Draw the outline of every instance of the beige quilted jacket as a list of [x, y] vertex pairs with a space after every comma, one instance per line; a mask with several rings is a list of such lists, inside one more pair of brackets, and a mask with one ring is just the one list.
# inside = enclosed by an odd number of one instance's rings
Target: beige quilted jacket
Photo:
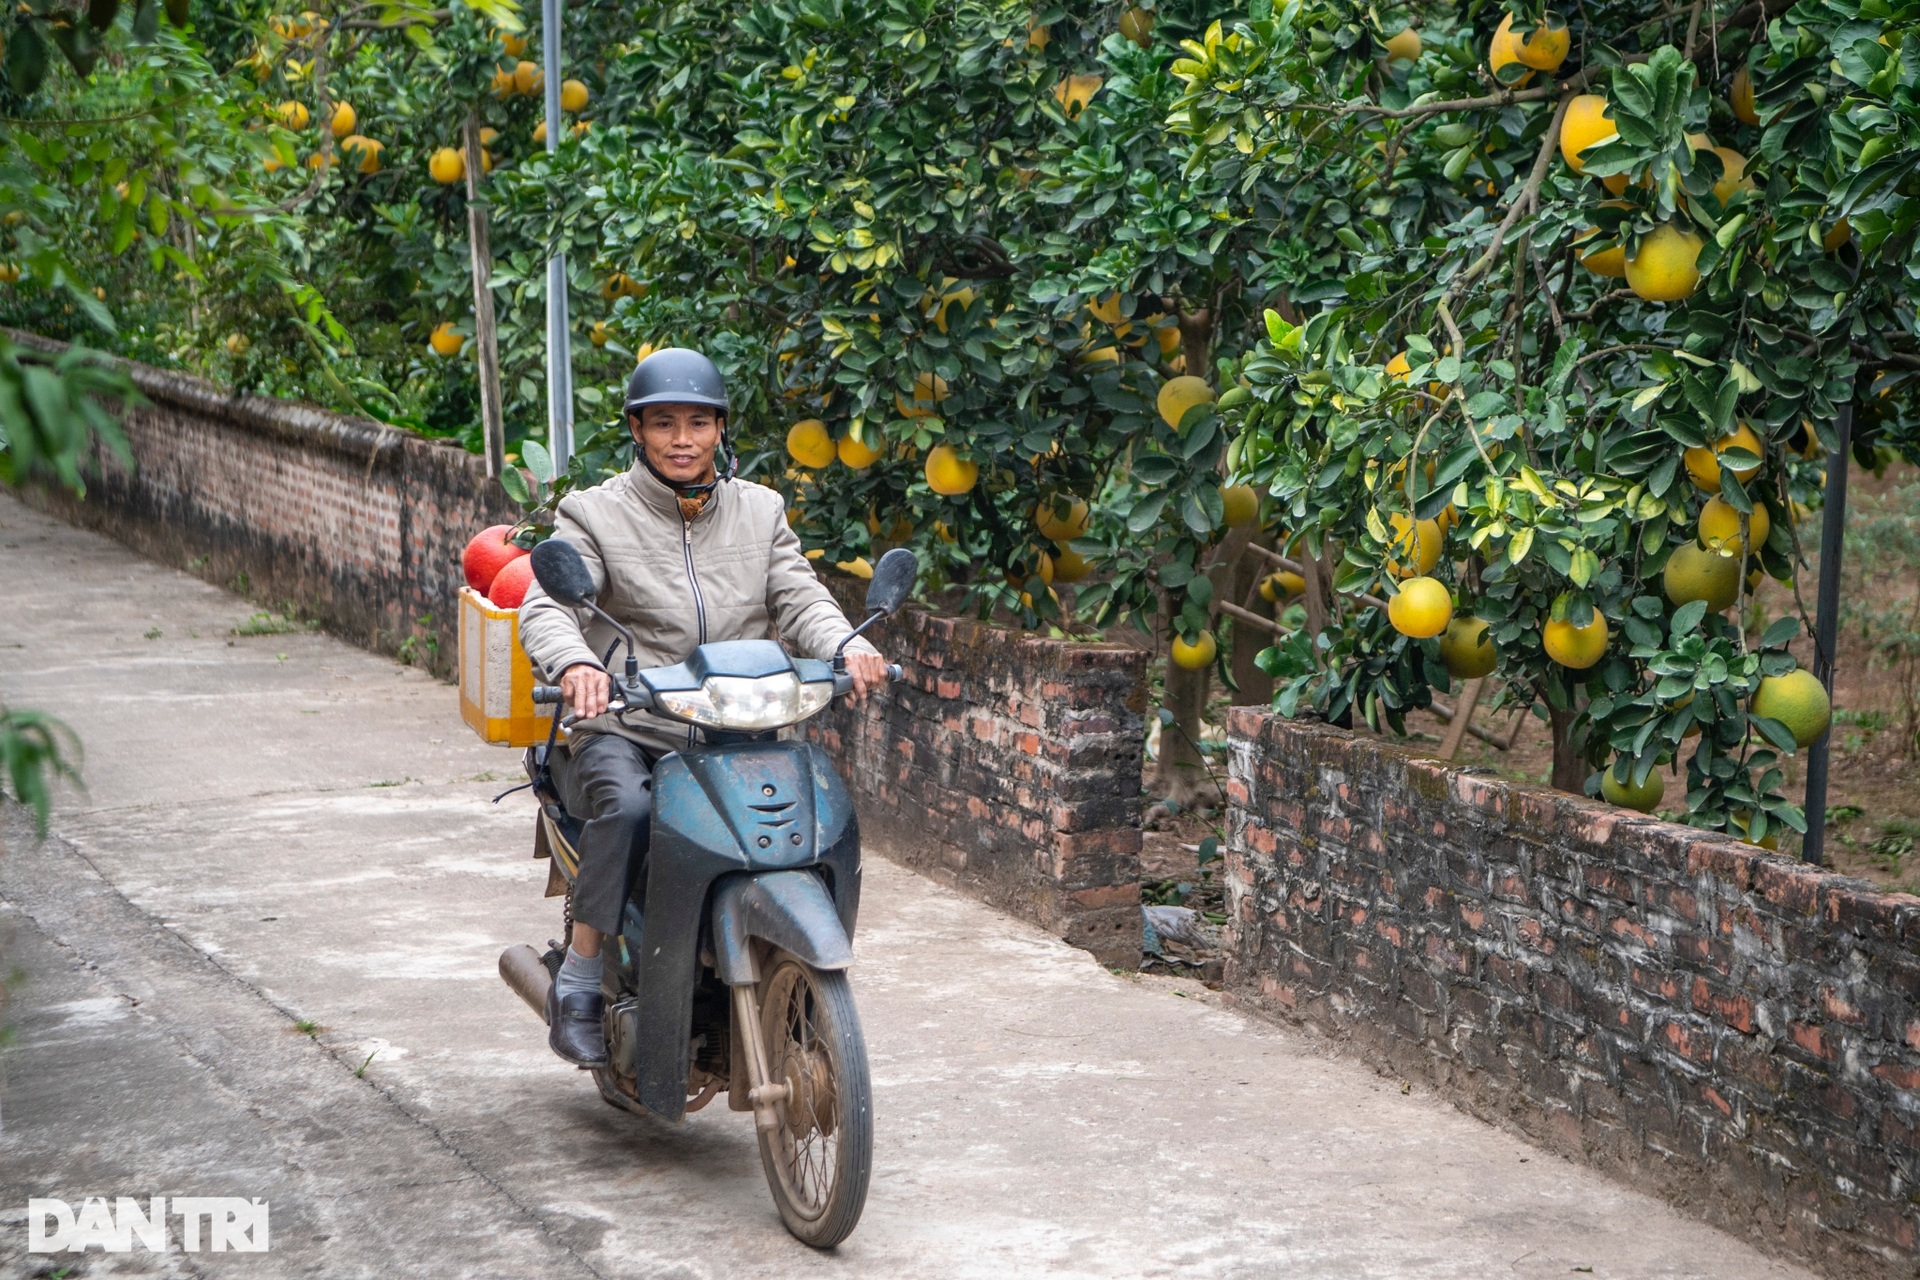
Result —
[[[597, 588], [596, 603], [635, 632], [641, 669], [679, 663], [701, 642], [767, 638], [775, 625], [785, 645], [800, 656], [828, 658], [852, 625], [817, 576], [785, 519], [784, 499], [772, 489], [739, 479], [720, 482], [704, 509], [690, 522], [683, 520], [675, 493], [641, 464], [632, 469], [596, 487], [566, 496], [558, 506], [554, 535], [573, 544], [590, 570]], [[616, 633], [585, 610], [569, 609], [548, 597], [535, 581], [520, 610], [520, 638], [529, 658], [553, 680], [578, 662], [601, 667]], [[680, 723], [635, 713], [622, 725], [610, 715], [576, 724], [573, 733], [614, 732], [634, 739], [657, 755], [690, 745], [694, 731]], [[616, 674], [624, 663], [624, 648], [610, 664]], [[849, 647], [876, 652], [863, 638]]]

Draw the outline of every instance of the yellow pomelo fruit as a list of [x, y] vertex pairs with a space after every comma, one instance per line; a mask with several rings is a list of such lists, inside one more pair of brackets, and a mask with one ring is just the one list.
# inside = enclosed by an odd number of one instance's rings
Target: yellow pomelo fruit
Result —
[[937, 407], [949, 394], [948, 383], [937, 374], [923, 371], [916, 376], [914, 387], [914, 397], [911, 403], [896, 392], [895, 399], [896, 408], [902, 417], [916, 419], [934, 416], [938, 411]]
[[1411, 26], [1384, 41], [1384, 49], [1389, 61], [1417, 61], [1423, 52], [1423, 42], [1419, 32]]
[[539, 92], [544, 86], [544, 74], [538, 64], [527, 60], [522, 60], [517, 63], [512, 75], [514, 91], [525, 96]]
[[1410, 375], [1410, 362], [1406, 351], [1397, 352], [1386, 364], [1384, 371], [1389, 377], [1401, 382], [1407, 381]]
[[1304, 579], [1300, 574], [1283, 570], [1268, 575], [1261, 581], [1259, 589], [1262, 598], [1270, 602], [1276, 603], [1303, 593], [1305, 589]]
[[1213, 390], [1202, 378], [1183, 374], [1168, 380], [1158, 391], [1156, 402], [1159, 413], [1169, 426], [1178, 431], [1185, 414], [1196, 406], [1212, 403], [1215, 398]]
[[[1616, 241], [1611, 247], [1580, 254], [1579, 260], [1584, 267], [1598, 275], [1613, 278], [1624, 278], [1626, 274], [1625, 249]], [[1590, 229], [1576, 239], [1580, 241], [1589, 240], [1599, 235], [1598, 229]]]
[[1076, 74], [1064, 77], [1055, 87], [1053, 94], [1068, 119], [1075, 120], [1084, 110], [1102, 86], [1104, 78], [1096, 74]]
[[273, 110], [273, 114], [280, 124], [289, 129], [300, 130], [306, 128], [310, 120], [309, 109], [302, 103], [290, 100], [281, 102]]
[[1664, 777], [1658, 768], [1650, 770], [1644, 782], [1636, 787], [1630, 782], [1617, 782], [1613, 767], [1609, 766], [1602, 777], [1601, 788], [1602, 796], [1610, 803], [1649, 814], [1657, 807], [1664, 795], [1665, 786]]
[[572, 79], [562, 81], [560, 96], [560, 105], [563, 110], [569, 112], [577, 112], [585, 108], [590, 100], [589, 90], [583, 82]]
[[1088, 303], [1085, 309], [1096, 319], [1109, 326], [1119, 326], [1123, 320], [1120, 307], [1122, 296], [1118, 293], [1114, 293]]
[[537, 146], [544, 146], [547, 138], [547, 131], [545, 121], [539, 121], [535, 126], [530, 135], [530, 141]]
[[[1721, 498], [1715, 497], [1707, 501], [1700, 514], [1696, 528], [1699, 542], [1707, 548], [1738, 554], [1740, 547], [1740, 513]], [[1755, 552], [1766, 543], [1770, 530], [1770, 516], [1765, 505], [1756, 504], [1749, 516], [1748, 549]]]
[[466, 339], [463, 335], [455, 331], [453, 321], [443, 321], [434, 328], [430, 334], [429, 341], [430, 348], [437, 354], [444, 357], [456, 356], [462, 349]]
[[1069, 548], [1059, 548], [1051, 557], [1053, 573], [1052, 581], [1071, 584], [1085, 578], [1091, 569], [1090, 563], [1083, 557]]
[[1057, 543], [1065, 543], [1084, 535], [1089, 525], [1090, 513], [1088, 504], [1080, 498], [1064, 495], [1064, 502], [1057, 499], [1043, 500], [1035, 509], [1035, 522], [1040, 534]]
[[605, 321], [595, 321], [591, 327], [589, 335], [591, 343], [596, 347], [604, 346], [609, 340], [611, 336]]
[[1752, 79], [1747, 67], [1743, 64], [1734, 73], [1731, 80], [1729, 98], [1731, 109], [1738, 120], [1749, 126], [1756, 126], [1761, 123], [1757, 113]]
[[1504, 37], [1514, 57], [1520, 64], [1535, 70], [1555, 71], [1565, 60], [1570, 50], [1570, 36], [1565, 23], [1558, 15], [1547, 13], [1541, 24], [1528, 33], [1524, 39], [1516, 37], [1512, 31], [1513, 15], [1508, 14], [1497, 29], [1494, 38], [1496, 44]]
[[1217, 643], [1211, 632], [1202, 631], [1195, 643], [1189, 644], [1184, 638], [1176, 636], [1171, 645], [1170, 654], [1172, 662], [1180, 668], [1192, 671], [1207, 668], [1213, 663], [1217, 654]]
[[465, 162], [463, 152], [452, 147], [443, 147], [436, 150], [429, 159], [429, 172], [434, 181], [442, 185], [450, 185], [462, 181], [465, 175]]
[[1154, 335], [1157, 346], [1163, 358], [1170, 360], [1180, 353], [1182, 340], [1177, 322], [1168, 321], [1154, 328]]
[[[1764, 457], [1765, 448], [1757, 436], [1746, 424], [1741, 423], [1735, 431], [1717, 441], [1710, 447], [1698, 446], [1687, 449], [1683, 456], [1686, 469], [1696, 486], [1704, 491], [1717, 494], [1720, 489], [1720, 471], [1719, 454], [1729, 448], [1738, 446], [1757, 456]], [[1758, 473], [1758, 465], [1734, 470], [1735, 477], [1744, 483]]]
[[1697, 148], [1710, 151], [1721, 161], [1723, 172], [1712, 188], [1715, 198], [1723, 205], [1731, 201], [1738, 192], [1755, 188], [1754, 182], [1745, 176], [1746, 158], [1743, 154], [1731, 148], [1713, 145], [1705, 135], [1688, 135]]
[[505, 53], [509, 56], [517, 58], [526, 52], [528, 45], [528, 36], [501, 32], [496, 34]]
[[1737, 836], [1744, 842], [1769, 850], [1777, 850], [1778, 846], [1780, 826], [1776, 820], [1770, 819], [1765, 835], [1757, 841], [1751, 839], [1748, 834], [1750, 826], [1751, 811], [1729, 814], [1729, 832]]
[[1456, 678], [1467, 679], [1483, 677], [1491, 673], [1497, 664], [1498, 653], [1489, 634], [1488, 624], [1477, 616], [1454, 617], [1440, 637], [1439, 648], [1441, 659], [1449, 674]]
[[1665, 303], [1684, 300], [1697, 289], [1700, 279], [1696, 264], [1703, 245], [1701, 237], [1691, 231], [1683, 231], [1668, 222], [1641, 238], [1637, 253], [1625, 261], [1626, 281], [1633, 292], [1647, 301]]
[[1220, 490], [1224, 511], [1224, 523], [1232, 529], [1253, 523], [1258, 517], [1259, 499], [1257, 492], [1250, 486], [1226, 486]]
[[1835, 252], [1851, 240], [1852, 232], [1849, 220], [1843, 216], [1822, 238], [1821, 242], [1824, 250], [1830, 253]]
[[871, 447], [849, 434], [838, 440], [837, 451], [840, 461], [849, 468], [857, 471], [866, 469], [880, 458], [882, 451]]
[[1543, 648], [1550, 659], [1568, 669], [1583, 670], [1596, 665], [1605, 654], [1609, 639], [1608, 623], [1598, 609], [1594, 609], [1589, 623], [1584, 627], [1575, 627], [1571, 621], [1549, 619], [1542, 631]]
[[871, 579], [873, 572], [872, 566], [866, 557], [857, 557], [850, 561], [835, 562], [836, 568], [852, 576], [863, 579]]
[[1516, 66], [1525, 67], [1519, 60], [1518, 43], [1511, 31], [1511, 17], [1508, 16], [1492, 36], [1488, 48], [1488, 67], [1496, 82], [1508, 88], [1517, 88], [1526, 85], [1533, 77], [1533, 71], [1505, 72], [1506, 68]]
[[1392, 556], [1407, 555], [1411, 563], [1404, 564], [1394, 557], [1389, 559], [1387, 569], [1397, 577], [1406, 577], [1427, 574], [1438, 564], [1444, 544], [1444, 536], [1436, 520], [1429, 519], [1412, 522], [1411, 533], [1409, 517], [1404, 513], [1393, 513], [1389, 518], [1391, 533], [1389, 549]]
[[353, 135], [341, 140], [341, 149], [348, 161], [354, 163], [361, 174], [374, 174], [379, 172], [381, 167], [380, 157], [385, 145], [377, 140], [358, 135]]
[[803, 466], [816, 469], [830, 465], [837, 455], [835, 445], [825, 424], [819, 419], [805, 419], [794, 424], [787, 433], [786, 446], [790, 456]]
[[1663, 572], [1663, 587], [1668, 598], [1677, 606], [1698, 600], [1704, 601], [1711, 612], [1719, 612], [1734, 604], [1739, 595], [1740, 561], [1736, 556], [1702, 548], [1690, 540], [1673, 549]]
[[967, 493], [974, 487], [978, 477], [978, 464], [972, 460], [961, 458], [951, 445], [941, 444], [930, 450], [924, 466], [925, 476], [930, 487], [934, 492], [947, 496], [957, 496]]
[[1391, 625], [1402, 634], [1414, 638], [1428, 638], [1438, 635], [1445, 630], [1452, 618], [1452, 605], [1450, 593], [1444, 584], [1430, 577], [1420, 576], [1410, 578], [1400, 584], [1399, 590], [1388, 602], [1388, 614]]
[[1122, 36], [1139, 47], [1146, 48], [1150, 41], [1150, 35], [1154, 21], [1154, 15], [1150, 11], [1135, 7], [1130, 7], [1122, 13], [1118, 21], [1118, 30]]
[[333, 107], [333, 111], [329, 121], [330, 130], [336, 139], [347, 137], [355, 131], [358, 122], [355, 110], [350, 104], [343, 102], [336, 102]]
[[245, 335], [236, 331], [227, 335], [224, 341], [224, 345], [229, 354], [237, 358], [244, 355], [251, 345], [250, 339]]
[[1618, 135], [1608, 111], [1607, 98], [1597, 94], [1580, 94], [1571, 100], [1562, 122], [1559, 144], [1563, 159], [1577, 173], [1584, 173], [1584, 163], [1579, 156], [1587, 148], [1609, 140]]
[[516, 92], [514, 70], [503, 67], [495, 70], [491, 78], [490, 87], [494, 97], [500, 99], [508, 98]]
[[1826, 690], [1818, 678], [1804, 668], [1781, 675], [1763, 678], [1751, 701], [1751, 713], [1779, 721], [1792, 732], [1796, 743], [1803, 748], [1809, 746], [1827, 730], [1831, 719], [1831, 703]]

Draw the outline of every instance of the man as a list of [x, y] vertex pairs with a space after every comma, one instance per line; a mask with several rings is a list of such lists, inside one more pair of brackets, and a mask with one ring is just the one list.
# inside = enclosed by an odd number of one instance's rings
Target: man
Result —
[[[803, 655], [827, 659], [853, 628], [806, 559], [786, 520], [783, 498], [772, 489], [733, 478], [726, 438], [727, 397], [714, 363], [696, 351], [668, 347], [645, 358], [630, 377], [624, 409], [637, 449], [633, 468], [599, 486], [569, 495], [558, 506], [554, 534], [577, 548], [595, 580], [597, 604], [635, 633], [640, 667], [677, 664], [702, 642], [766, 638], [774, 625], [786, 645]], [[574, 896], [572, 941], [547, 1003], [551, 1047], [565, 1060], [586, 1067], [605, 1065], [600, 956], [603, 937], [617, 932], [648, 837], [652, 764], [661, 756], [692, 744], [697, 729], [637, 712], [623, 723], [607, 713], [612, 683], [606, 666], [616, 635], [606, 624], [548, 598], [535, 583], [520, 610], [521, 643], [535, 665], [557, 680], [577, 720], [567, 747], [554, 753], [553, 779], [570, 813], [585, 819]], [[886, 664], [874, 647], [858, 637], [845, 650], [857, 697], [886, 683]]]

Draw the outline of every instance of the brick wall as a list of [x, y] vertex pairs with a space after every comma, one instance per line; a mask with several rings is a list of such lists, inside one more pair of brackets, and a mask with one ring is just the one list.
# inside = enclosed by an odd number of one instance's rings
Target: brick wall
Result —
[[1237, 708], [1230, 720], [1227, 983], [1242, 998], [1346, 1040], [1386, 1072], [1431, 1083], [1471, 1112], [1627, 1177], [1765, 1248], [1809, 1261], [1833, 1276], [1915, 1275], [1920, 1133], [1920, 897], [1884, 893], [1741, 843], [1573, 796], [1446, 767], [1373, 739]]
[[[1132, 968], [1140, 961], [1141, 780], [1146, 654], [1118, 645], [1073, 643], [1034, 637], [986, 624], [911, 608], [872, 635], [890, 660], [902, 664], [904, 679], [862, 707], [841, 706], [809, 723], [809, 732], [836, 756], [859, 795], [862, 828], [882, 834], [890, 855], [1038, 923], [1107, 963]], [[856, 592], [834, 584], [850, 614], [858, 618]]]
[[[517, 520], [517, 513], [474, 454], [381, 424], [261, 396], [232, 396], [199, 379], [125, 363], [148, 403], [130, 409], [123, 424], [137, 467], [130, 473], [107, 455], [83, 502], [44, 489], [26, 496], [76, 524], [105, 533], [147, 556], [247, 594], [267, 608], [290, 603], [331, 631], [381, 652], [401, 653], [443, 675], [451, 674], [457, 638], [455, 593], [461, 583], [460, 554], [467, 540], [483, 526]], [[61, 345], [16, 332], [16, 339], [52, 349]]]
[[[866, 826], [884, 836], [889, 852], [1045, 926], [1112, 963], [1134, 965], [1140, 956], [1139, 867], [1145, 655], [1117, 646], [1069, 644], [916, 610], [893, 621], [880, 636], [911, 678], [860, 709], [840, 708], [810, 726], [842, 762]], [[343, 637], [451, 675], [457, 646], [456, 600], [462, 548], [477, 529], [517, 517], [476, 456], [387, 426], [265, 397], [233, 397], [200, 380], [128, 364], [148, 403], [130, 411], [124, 426], [138, 466], [130, 473], [108, 459], [83, 502], [46, 490], [25, 495], [43, 507], [219, 585], [239, 585], [263, 605], [289, 603]], [[841, 578], [834, 587], [854, 612], [864, 586]]]

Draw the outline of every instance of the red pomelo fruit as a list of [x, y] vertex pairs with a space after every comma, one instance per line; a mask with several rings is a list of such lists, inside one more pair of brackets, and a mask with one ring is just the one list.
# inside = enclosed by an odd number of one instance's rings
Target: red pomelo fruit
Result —
[[496, 525], [483, 530], [472, 538], [463, 551], [462, 564], [464, 575], [468, 585], [478, 592], [487, 595], [497, 574], [510, 562], [527, 556], [528, 552], [507, 540], [514, 526]]
[[531, 559], [523, 552], [521, 556], [509, 562], [494, 578], [488, 593], [490, 600], [498, 609], [519, 609], [534, 578]]

